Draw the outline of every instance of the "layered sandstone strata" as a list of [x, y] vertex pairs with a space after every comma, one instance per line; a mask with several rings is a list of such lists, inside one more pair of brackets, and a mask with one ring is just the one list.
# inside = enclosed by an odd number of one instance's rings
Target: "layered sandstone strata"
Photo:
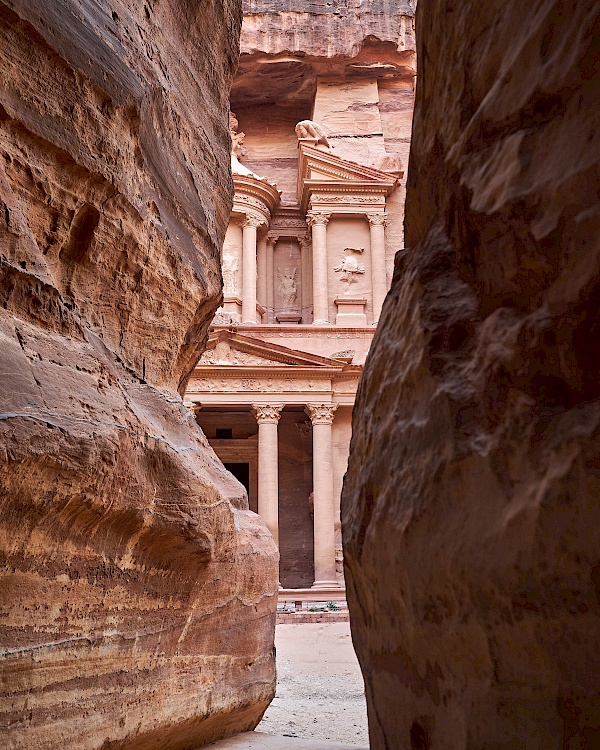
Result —
[[254, 727], [274, 692], [273, 634], [278, 554], [264, 525], [248, 510], [243, 488], [224, 471], [180, 398], [222, 293], [218, 257], [231, 206], [227, 120], [229, 86], [236, 63], [240, 16], [235, 3], [165, 2], [22, 1], [0, 2], [0, 262], [2, 307], [0, 313], [0, 541], [2, 553], [1, 648], [3, 748], [193, 748], [212, 738]]
[[406, 207], [407, 250], [398, 255], [393, 283], [358, 392], [349, 470], [345, 482], [342, 512], [347, 582], [354, 640], [366, 679], [372, 748], [595, 748], [600, 741], [599, 655], [600, 393], [598, 371], [600, 276], [600, 219], [598, 197], [600, 143], [598, 53], [599, 5], [592, 0], [530, 4], [521, 2], [449, 4], [440, 0], [420, 0], [417, 17], [420, 64]]

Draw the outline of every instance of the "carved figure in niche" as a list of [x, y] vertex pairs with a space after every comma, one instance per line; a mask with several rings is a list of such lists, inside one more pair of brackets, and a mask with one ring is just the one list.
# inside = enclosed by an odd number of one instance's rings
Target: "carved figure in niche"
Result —
[[297, 268], [295, 267], [288, 271], [284, 270], [282, 274], [281, 269], [277, 268], [277, 273], [279, 281], [279, 292], [280, 292], [284, 308], [294, 308], [297, 298], [297, 284], [296, 280], [297, 272]]
[[235, 294], [237, 287], [237, 276], [238, 266], [237, 259], [232, 255], [224, 252], [222, 260], [222, 272], [224, 284], [224, 294]]
[[357, 282], [360, 275], [365, 273], [365, 267], [359, 264], [357, 255], [364, 253], [364, 248], [352, 248], [348, 247], [343, 250], [347, 254], [339, 265], [334, 267], [334, 271], [340, 273], [340, 281], [347, 284], [346, 294], [350, 293], [351, 285]]
[[331, 148], [322, 126], [315, 122], [310, 120], [303, 120], [296, 125], [295, 129], [298, 139], [316, 139], [317, 144], [321, 144], [328, 148]]

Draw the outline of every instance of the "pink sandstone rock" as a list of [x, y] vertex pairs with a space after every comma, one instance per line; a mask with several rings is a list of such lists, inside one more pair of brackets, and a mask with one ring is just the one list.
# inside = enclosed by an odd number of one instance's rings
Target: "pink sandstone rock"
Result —
[[406, 250], [397, 256], [394, 278], [359, 390], [342, 509], [347, 584], [353, 636], [366, 681], [372, 749], [481, 748], [590, 749], [600, 747], [600, 567], [598, 537], [600, 522], [600, 393], [598, 373], [600, 276], [600, 219], [598, 199], [600, 144], [598, 49], [600, 6], [593, 0], [531, 3], [420, 0], [417, 15], [419, 71], [406, 209]]
[[222, 294], [218, 255], [229, 216], [232, 192], [227, 121], [229, 87], [237, 61], [240, 13], [236, 3], [157, 2], [21, 1], [0, 1], [0, 494], [2, 746], [9, 748], [192, 748], [210, 740], [255, 727], [275, 691], [273, 639], [277, 585], [277, 551], [261, 520], [250, 512], [241, 486], [224, 471], [180, 398]]

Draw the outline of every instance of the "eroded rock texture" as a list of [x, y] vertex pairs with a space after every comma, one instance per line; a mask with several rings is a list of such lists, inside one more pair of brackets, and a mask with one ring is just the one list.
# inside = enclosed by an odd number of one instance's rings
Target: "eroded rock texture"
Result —
[[600, 747], [599, 643], [600, 405], [599, 366], [600, 240], [599, 173], [600, 141], [598, 64], [600, 7], [594, 0], [529, 3], [420, 0], [417, 13], [419, 68], [406, 212], [406, 250], [397, 256], [393, 286], [366, 367], [356, 407], [349, 469], [345, 482], [342, 517], [348, 591], [354, 640], [366, 678], [372, 748], [501, 748], [578, 749]]
[[248, 509], [242, 487], [225, 473], [180, 398], [221, 293], [218, 254], [231, 207], [227, 118], [229, 84], [236, 64], [240, 16], [236, 3], [152, 0], [145, 3], [84, 0], [25, 2], [0, 2], [0, 338], [0, 478], [2, 746], [8, 748], [193, 748], [212, 738], [255, 726], [274, 692], [273, 634], [278, 555], [264, 525]]

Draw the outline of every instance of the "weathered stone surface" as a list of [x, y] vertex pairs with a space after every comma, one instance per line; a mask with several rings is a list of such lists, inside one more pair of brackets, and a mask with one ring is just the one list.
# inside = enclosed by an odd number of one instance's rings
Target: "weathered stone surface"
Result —
[[387, 748], [594, 748], [600, 746], [599, 637], [600, 412], [598, 368], [600, 277], [600, 218], [598, 191], [600, 144], [598, 50], [600, 7], [594, 0], [536, 3], [420, 0], [417, 16], [419, 71], [406, 211], [406, 251], [398, 254], [393, 285], [366, 367], [357, 401], [349, 470], [345, 481], [342, 514], [348, 593], [354, 640], [366, 679], [372, 750]]
[[188, 748], [256, 725], [274, 692], [273, 638], [278, 554], [263, 524], [249, 511], [241, 486], [225, 473], [180, 398], [222, 292], [218, 255], [231, 208], [226, 100], [236, 61], [240, 15], [235, 3], [50, 1], [0, 3], [0, 294], [0, 499], [2, 696], [0, 702], [3, 748]]

